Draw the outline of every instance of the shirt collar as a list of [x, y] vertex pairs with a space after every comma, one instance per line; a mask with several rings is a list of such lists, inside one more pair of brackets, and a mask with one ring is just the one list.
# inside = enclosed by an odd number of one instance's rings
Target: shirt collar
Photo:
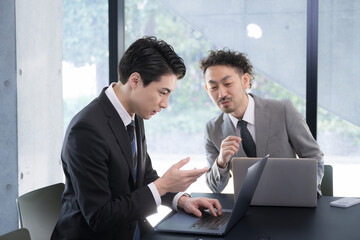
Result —
[[115, 93], [113, 88], [116, 83], [112, 83], [105, 91], [105, 93], [116, 110], [117, 111], [125, 126], [129, 125], [130, 123], [133, 119], [130, 115], [125, 109], [117, 97]]
[[[248, 105], [245, 111], [244, 115], [242, 119], [250, 124], [255, 125], [255, 105], [253, 97], [251, 95], [247, 94], [249, 100]], [[237, 122], [241, 119], [238, 119], [230, 114], [228, 114], [230, 118], [230, 119], [236, 129], [237, 126]]]

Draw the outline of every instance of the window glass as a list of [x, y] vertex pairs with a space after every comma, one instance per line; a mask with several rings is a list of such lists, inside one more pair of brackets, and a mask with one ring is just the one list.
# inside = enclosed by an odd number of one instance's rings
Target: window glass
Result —
[[107, 86], [109, 81], [108, 66], [108, 1], [104, 0], [89, 0], [83, 1], [63, 0], [63, 92], [64, 130], [65, 132], [69, 122], [74, 115], [98, 95], [101, 91], [103, 87]]
[[333, 166], [334, 192], [334, 196], [360, 196], [360, 190], [357, 185], [360, 181], [360, 134], [360, 98], [358, 92], [360, 88], [360, 74], [358, 70], [360, 63], [360, 2], [356, 1], [338, 0], [332, 1], [319, 1], [319, 43], [318, 74], [318, 102], [319, 106], [318, 111], [318, 141], [322, 148], [325, 154], [325, 164], [330, 164]]

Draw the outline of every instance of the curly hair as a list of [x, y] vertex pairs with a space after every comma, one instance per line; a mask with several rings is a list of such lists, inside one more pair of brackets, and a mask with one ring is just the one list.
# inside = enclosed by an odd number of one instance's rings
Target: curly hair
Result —
[[246, 54], [236, 51], [232, 51], [228, 49], [225, 49], [221, 50], [213, 50], [209, 51], [209, 55], [205, 58], [200, 61], [200, 67], [205, 75], [205, 73], [206, 69], [212, 66], [220, 65], [224, 65], [235, 68], [240, 75], [247, 73], [250, 75], [250, 79], [249, 88], [251, 88], [254, 77], [254, 72], [253, 67], [250, 61], [246, 56]]
[[186, 72], [186, 68], [182, 58], [176, 54], [172, 46], [166, 43], [165, 41], [156, 39], [154, 36], [145, 36], [136, 41], [126, 50], [121, 59], [118, 66], [119, 79], [124, 85], [132, 73], [137, 72], [141, 75], [144, 86], [145, 87], [154, 81], [159, 81], [161, 76], [168, 74], [175, 74], [178, 80], [179, 79], [183, 78]]

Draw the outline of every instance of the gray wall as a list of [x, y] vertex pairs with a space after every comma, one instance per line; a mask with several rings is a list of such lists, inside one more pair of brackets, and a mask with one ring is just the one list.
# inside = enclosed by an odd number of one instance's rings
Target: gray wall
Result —
[[0, 3], [0, 86], [0, 188], [0, 234], [4, 233], [15, 228], [17, 225], [15, 199], [18, 193], [17, 162], [17, 115], [16, 92], [16, 60], [15, 37], [15, 0], [1, 0]]
[[63, 137], [62, 96], [62, 78], [61, 74], [62, 58], [62, 1], [34, 0], [0, 0], [0, 74], [1, 78], [0, 85], [0, 132], [0, 182], [1, 186], [0, 199], [0, 234], [16, 229], [18, 225], [15, 201], [16, 197], [32, 190], [58, 182], [63, 182], [60, 158], [60, 151]]

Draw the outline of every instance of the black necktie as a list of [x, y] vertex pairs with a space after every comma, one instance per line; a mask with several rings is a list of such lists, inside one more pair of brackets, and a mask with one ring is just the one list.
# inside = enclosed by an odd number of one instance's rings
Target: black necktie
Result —
[[[127, 131], [129, 138], [131, 144], [134, 170], [135, 175], [134, 178], [135, 178], [134, 181], [136, 184], [137, 166], [137, 161], [135, 156], [136, 150], [135, 140], [134, 135], [135, 123], [133, 119], [130, 124], [127, 125]], [[138, 222], [137, 223], [134, 235], [134, 240], [139, 240], [140, 238], [140, 232]]]
[[247, 122], [242, 120], [241, 120], [239, 121], [238, 122], [238, 126], [240, 129], [241, 136], [242, 140], [242, 145], [245, 152], [248, 157], [256, 157], [256, 146], [250, 133], [247, 128]]
[[127, 131], [131, 145], [132, 151], [132, 155], [134, 163], [134, 169], [136, 166], [136, 161], [135, 156], [136, 148], [134, 135], [135, 123], [132, 119], [131, 124], [127, 125]]

